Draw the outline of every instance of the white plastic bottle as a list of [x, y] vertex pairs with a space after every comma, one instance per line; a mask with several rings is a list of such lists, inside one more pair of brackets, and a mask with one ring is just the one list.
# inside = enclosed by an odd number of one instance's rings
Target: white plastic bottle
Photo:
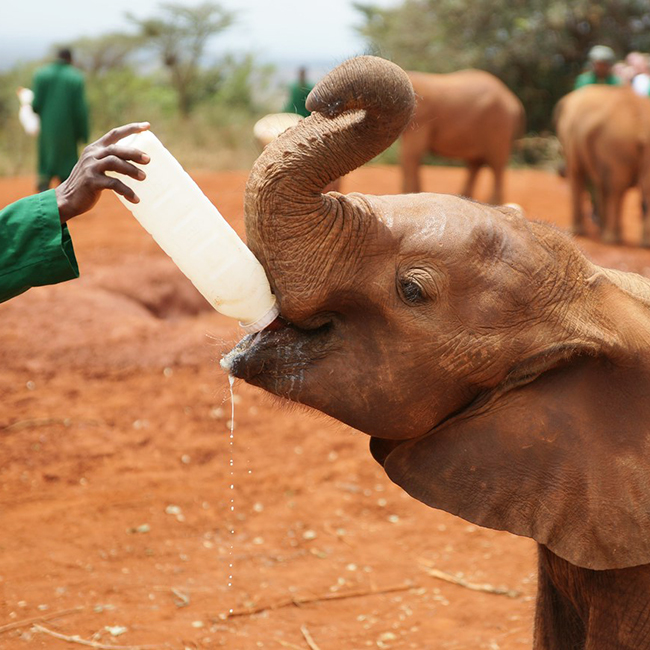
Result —
[[118, 197], [213, 307], [222, 314], [238, 319], [243, 328], [249, 333], [261, 331], [279, 315], [279, 309], [263, 268], [257, 259], [178, 162], [153, 133], [146, 131], [125, 137], [120, 144], [135, 148], [149, 155], [151, 161], [145, 165], [134, 164], [146, 172], [146, 180], [138, 181], [124, 175], [109, 172], [134, 190], [140, 199], [140, 203], [132, 204], [119, 195]]
[[26, 133], [31, 136], [37, 136], [40, 130], [40, 117], [33, 111], [32, 104], [35, 95], [31, 89], [21, 87], [16, 90], [20, 104], [19, 115], [19, 120]]

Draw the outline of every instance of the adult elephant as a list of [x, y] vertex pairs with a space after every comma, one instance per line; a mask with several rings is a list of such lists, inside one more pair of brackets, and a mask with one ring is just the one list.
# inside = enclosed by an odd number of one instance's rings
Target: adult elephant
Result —
[[346, 61], [316, 86], [307, 103], [313, 114], [267, 147], [252, 170], [244, 198], [248, 243], [265, 267], [284, 319], [258, 335], [246, 337], [221, 363], [230, 373], [274, 394], [316, 408], [370, 435], [370, 449], [391, 479], [421, 501], [481, 525], [531, 537], [539, 543], [539, 581], [535, 637], [536, 649], [650, 648], [650, 335], [650, 282], [638, 276], [599, 268], [586, 259], [571, 239], [550, 225], [528, 222], [517, 209], [484, 205], [455, 196], [430, 194], [387, 196], [322, 194], [327, 183], [366, 162], [390, 144], [410, 120], [414, 102], [410, 80], [396, 65], [370, 56]]
[[563, 147], [566, 160], [566, 174], [571, 187], [572, 205], [572, 226], [574, 234], [585, 235], [584, 195], [587, 182], [591, 185], [595, 213], [599, 215], [602, 239], [607, 243], [621, 243], [621, 213], [623, 196], [629, 188], [639, 185], [642, 196], [642, 214], [643, 224], [641, 244], [646, 247], [650, 246], [650, 215], [648, 211], [650, 196], [650, 99], [638, 96], [631, 88], [593, 85], [572, 92], [561, 100], [555, 111], [556, 130]]
[[466, 162], [469, 174], [461, 194], [471, 198], [479, 170], [485, 165], [493, 169], [494, 183], [490, 203], [500, 205], [503, 201], [503, 177], [515, 137], [523, 136], [525, 117], [523, 106], [517, 97], [494, 75], [478, 70], [465, 70], [448, 74], [408, 73], [417, 98], [415, 112], [401, 139], [401, 164], [403, 175], [403, 192], [409, 193], [421, 191], [419, 168], [424, 155], [429, 152]]

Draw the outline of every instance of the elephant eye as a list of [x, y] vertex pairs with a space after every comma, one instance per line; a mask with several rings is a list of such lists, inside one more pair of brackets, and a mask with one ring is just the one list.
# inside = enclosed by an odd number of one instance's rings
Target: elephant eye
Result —
[[407, 277], [399, 279], [399, 291], [402, 298], [408, 305], [416, 305], [422, 303], [425, 299], [425, 294], [421, 285], [412, 278]]

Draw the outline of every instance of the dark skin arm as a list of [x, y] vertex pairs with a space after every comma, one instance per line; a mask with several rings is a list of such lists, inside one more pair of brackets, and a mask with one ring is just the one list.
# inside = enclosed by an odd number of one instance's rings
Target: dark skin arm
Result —
[[55, 189], [61, 224], [65, 223], [70, 219], [91, 209], [97, 202], [102, 191], [110, 188], [133, 203], [138, 203], [139, 199], [133, 191], [118, 179], [106, 175], [105, 172], [112, 171], [127, 175], [137, 180], [143, 180], [146, 176], [143, 172], [128, 161], [144, 164], [149, 163], [149, 156], [136, 149], [120, 145], [119, 141], [126, 136], [150, 129], [148, 122], [130, 124], [113, 129], [95, 142], [87, 146], [68, 178]]

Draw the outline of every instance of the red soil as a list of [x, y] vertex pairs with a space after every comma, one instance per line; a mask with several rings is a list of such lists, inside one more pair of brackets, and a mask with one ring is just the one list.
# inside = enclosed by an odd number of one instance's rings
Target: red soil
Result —
[[[278, 406], [260, 391], [241, 384], [236, 386], [234, 518], [230, 512], [228, 421], [231, 417], [228, 386], [217, 360], [241, 336], [236, 324], [206, 308], [202, 300], [113, 196], [105, 195], [94, 211], [70, 225], [83, 274], [79, 281], [34, 290], [0, 306], [0, 442], [3, 460], [0, 470], [0, 648], [80, 648], [36, 629], [28, 622], [40, 616], [47, 629], [108, 645], [184, 648], [309, 648], [301, 625], [321, 650], [355, 650], [367, 647], [435, 649], [454, 648], [517, 649], [531, 647], [535, 581], [535, 545], [532, 541], [476, 527], [412, 500], [390, 482], [369, 454], [367, 437], [324, 417]], [[510, 171], [507, 198], [522, 205], [530, 217], [568, 225], [569, 190], [563, 180], [541, 171]], [[194, 175], [203, 189], [241, 234], [245, 172]], [[583, 249], [598, 263], [650, 276], [650, 253], [630, 246], [616, 248], [582, 240]], [[369, 167], [356, 172], [344, 180], [344, 190], [386, 194], [399, 191], [399, 176], [394, 168]], [[424, 177], [427, 190], [456, 192], [462, 184], [462, 169], [428, 168]], [[471, 581], [517, 590], [516, 598], [475, 591], [430, 576], [430, 566]], [[32, 179], [0, 179], [0, 206], [31, 192]], [[624, 233], [628, 242], [639, 241], [638, 196], [632, 194], [626, 204]], [[229, 609], [259, 608], [261, 612], [228, 618]], [[488, 177], [479, 183], [479, 199], [489, 195]], [[11, 630], [1, 626], [27, 621]]]

